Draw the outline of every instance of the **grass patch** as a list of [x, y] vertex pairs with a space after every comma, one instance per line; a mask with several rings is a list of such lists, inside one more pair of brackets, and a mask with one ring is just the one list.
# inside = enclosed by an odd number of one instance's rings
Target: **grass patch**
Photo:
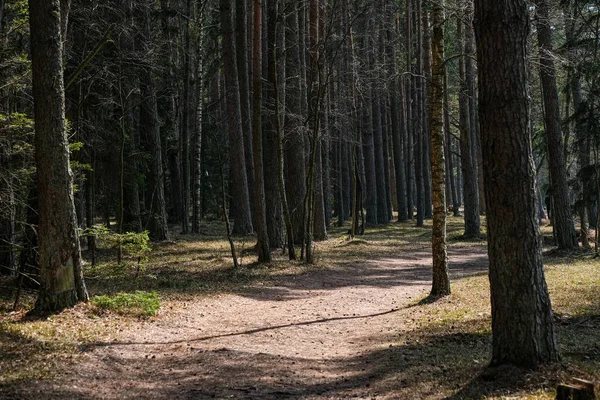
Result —
[[102, 295], [93, 297], [90, 303], [101, 310], [110, 310], [121, 314], [143, 316], [154, 316], [160, 310], [160, 298], [156, 292], [137, 291], [133, 293], [120, 293], [112, 297]]
[[[557, 383], [569, 382], [571, 377], [577, 377], [597, 382], [596, 391], [600, 390], [600, 293], [600, 266], [597, 260], [585, 254], [563, 257], [546, 256], [544, 261], [547, 282], [556, 319], [556, 330], [562, 359], [561, 363], [530, 370], [508, 367], [490, 369], [486, 367], [490, 360], [492, 335], [489, 293], [489, 283], [487, 275], [466, 277], [452, 282], [452, 295], [427, 304], [419, 304], [418, 300], [400, 316], [405, 322], [405, 327], [393, 344], [399, 348], [399, 353], [415, 354], [418, 360], [416, 364], [413, 360], [408, 371], [392, 372], [389, 379], [405, 380], [411, 388], [423, 388], [424, 393], [428, 385], [435, 385], [440, 389], [430, 398], [474, 399], [554, 399]], [[419, 367], [424, 368], [422, 373], [416, 373]], [[444, 374], [439, 373], [440, 367]]]

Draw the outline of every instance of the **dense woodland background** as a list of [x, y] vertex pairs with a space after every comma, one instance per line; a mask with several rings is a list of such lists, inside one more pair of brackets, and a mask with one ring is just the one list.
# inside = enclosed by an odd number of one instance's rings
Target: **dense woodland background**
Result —
[[[364, 208], [367, 225], [415, 219], [417, 226], [432, 215], [432, 203], [428, 95], [431, 78], [431, 3], [419, 1], [262, 1], [262, 19], [256, 27], [250, 2], [164, 1], [89, 2], [63, 1], [66, 104], [73, 168], [76, 173], [76, 206], [80, 228], [90, 227], [101, 220], [122, 232], [149, 230], [152, 239], [163, 240], [175, 233], [202, 233], [201, 220], [222, 217], [221, 177], [224, 173], [226, 205], [235, 235], [251, 234], [263, 223], [270, 248], [284, 247], [286, 211], [295, 243], [303, 244], [308, 234], [322, 241], [332, 223], [340, 225], [352, 218], [352, 207]], [[541, 39], [542, 29], [532, 30], [530, 64], [532, 109], [531, 128], [536, 163], [538, 204], [541, 219], [545, 204], [568, 220], [576, 212], [595, 226], [597, 218], [595, 169], [597, 125], [596, 111], [598, 11], [593, 3], [573, 1], [544, 5], [544, 16], [532, 9], [532, 23], [547, 27], [547, 37]], [[0, 6], [1, 64], [0, 108], [2, 148], [1, 265], [5, 271], [16, 270], [21, 246], [29, 246], [27, 228], [36, 216], [27, 212], [35, 197], [33, 186], [32, 110], [27, 2], [4, 0]], [[447, 205], [456, 213], [464, 206], [466, 236], [480, 235], [479, 214], [485, 212], [478, 119], [471, 1], [448, 1], [445, 7], [444, 120]], [[256, 214], [256, 177], [264, 180], [264, 220]], [[557, 104], [546, 104], [553, 83], [543, 81], [548, 62], [552, 64]], [[577, 243], [559, 238], [559, 246], [570, 248]], [[252, 42], [256, 35], [261, 37], [257, 49]], [[285, 208], [280, 183], [285, 186]], [[252, 144], [257, 132], [259, 148]]]
[[[499, 343], [510, 344], [531, 333], [533, 342], [547, 340], [548, 354], [522, 354], [495, 344], [492, 362], [536, 363], [558, 359], [541, 260], [538, 230], [528, 220], [541, 223], [547, 209], [553, 226], [553, 244], [563, 251], [590, 246], [589, 227], [597, 227], [600, 178], [596, 172], [600, 148], [598, 118], [600, 12], [595, 2], [538, 0], [505, 12], [481, 0], [478, 8], [469, 0], [425, 1], [359, 0], [175, 1], [165, 0], [93, 1], [61, 0], [59, 24], [56, 62], [62, 60], [71, 170], [75, 173], [75, 209], [83, 241], [93, 258], [96, 238], [104, 226], [129, 241], [144, 240], [135, 235], [147, 231], [150, 239], [162, 242], [177, 234], [203, 234], [203, 221], [226, 219], [228, 237], [256, 234], [258, 262], [270, 262], [272, 250], [285, 248], [291, 260], [298, 257], [312, 264], [314, 241], [326, 240], [329, 227], [347, 225], [350, 238], [376, 225], [413, 220], [418, 227], [433, 218], [433, 295], [448, 294], [445, 213], [464, 214], [464, 239], [479, 239], [482, 235], [480, 215], [488, 215], [492, 296], [498, 296], [494, 331]], [[26, 276], [26, 285], [37, 285], [38, 208], [49, 207], [38, 183], [55, 173], [54, 152], [34, 140], [31, 46], [42, 48], [43, 32], [30, 32], [28, 3], [24, 0], [0, 0], [0, 273]], [[521, 262], [522, 254], [531, 254], [522, 269], [534, 277], [528, 288], [493, 291], [496, 282], [507, 282], [506, 265]], [[546, 305], [534, 323], [511, 331], [511, 314], [535, 316], [536, 304]], [[514, 21], [515, 31], [491, 31], [506, 21]], [[522, 233], [524, 245], [514, 250], [508, 243]], [[523, 45], [511, 53], [503, 44], [515, 42]], [[44, 75], [49, 88], [53, 88], [51, 75]], [[519, 300], [526, 291], [532, 298]], [[476, 59], [488, 61], [478, 67]]]

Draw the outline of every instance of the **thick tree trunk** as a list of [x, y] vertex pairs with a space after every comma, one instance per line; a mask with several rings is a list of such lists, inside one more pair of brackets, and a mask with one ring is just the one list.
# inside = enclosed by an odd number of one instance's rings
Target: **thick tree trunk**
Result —
[[510, 364], [530, 366], [559, 360], [558, 347], [554, 331], [552, 311], [543, 271], [540, 236], [535, 211], [535, 181], [529, 125], [529, 99], [527, 91], [527, 43], [529, 31], [529, 18], [526, 1], [522, 0], [475, 0], [475, 30], [477, 37], [477, 56], [479, 68], [480, 100], [479, 112], [481, 128], [485, 190], [487, 205], [488, 243], [493, 333], [492, 364]]
[[39, 313], [56, 312], [73, 305], [79, 301], [88, 301], [88, 296], [83, 277], [72, 184], [73, 177], [69, 164], [68, 142], [66, 133], [61, 36], [60, 5], [59, 0], [29, 0], [31, 39], [34, 109], [35, 117], [35, 138], [39, 223], [38, 229], [39, 247], [40, 279], [41, 286], [34, 311]]
[[231, 0], [220, 0], [220, 17], [223, 34], [222, 40], [223, 68], [225, 79], [225, 125], [228, 133], [229, 145], [230, 171], [232, 179], [232, 196], [230, 210], [234, 209], [234, 222], [232, 233], [236, 235], [245, 235], [253, 232], [250, 209], [250, 205], [246, 166], [246, 159], [242, 127], [237, 65], [235, 57], [235, 44], [233, 35], [232, 20]]
[[433, 281], [430, 295], [434, 297], [450, 295], [450, 282], [448, 272], [448, 262], [446, 236], [445, 162], [444, 153], [443, 105], [444, 101], [444, 36], [443, 25], [444, 21], [443, 0], [433, 3], [432, 76], [430, 89], [429, 116], [430, 125], [432, 185], [433, 218], [432, 239], [433, 271]]
[[555, 68], [553, 59], [552, 34], [549, 18], [548, 6], [545, 0], [536, 0], [536, 22], [538, 42], [540, 57], [540, 77], [543, 96], [546, 132], [548, 152], [548, 161], [551, 185], [551, 193], [554, 204], [553, 226], [558, 248], [563, 249], [574, 249], [578, 247], [578, 241], [573, 222], [571, 207], [568, 196], [569, 190], [567, 180], [566, 165], [560, 115], [560, 111]]

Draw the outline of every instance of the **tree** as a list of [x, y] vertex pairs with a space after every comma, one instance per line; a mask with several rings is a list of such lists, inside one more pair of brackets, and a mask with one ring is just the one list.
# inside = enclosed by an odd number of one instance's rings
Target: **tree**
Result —
[[[263, 170], [268, 172], [264, 174], [264, 186], [267, 230], [270, 248], [282, 248], [285, 239], [284, 231], [283, 200], [280, 195], [278, 174], [273, 172], [278, 170], [279, 163], [278, 152], [279, 139], [276, 127], [279, 122], [275, 119], [279, 118], [275, 109], [275, 92], [276, 86], [281, 92], [286, 85], [277, 85], [275, 81], [285, 73], [282, 69], [283, 63], [277, 64], [270, 60], [283, 49], [284, 45], [282, 36], [276, 34], [279, 23], [278, 18], [279, 0], [272, 0], [267, 3], [266, 9], [267, 29], [267, 39], [264, 44], [265, 52], [265, 57], [268, 61], [266, 66], [265, 97], [264, 107], [262, 148], [264, 165]], [[283, 98], [282, 93], [278, 93], [279, 98]]]
[[[251, 213], [256, 209], [254, 202], [256, 197], [255, 193], [253, 145], [252, 120], [251, 91], [250, 75], [253, 73], [249, 60], [249, 36], [252, 36], [252, 31], [248, 32], [248, 25], [252, 24], [253, 14], [249, 14], [248, 5], [252, 6], [252, 2], [245, 0], [234, 0], [235, 4], [235, 47], [240, 104], [241, 118], [241, 124], [244, 144], [245, 160], [245, 164]], [[252, 221], [256, 219], [254, 213]]]
[[65, 118], [65, 111], [60, 5], [59, 0], [29, 0], [31, 35], [33, 91], [34, 100], [36, 161], [39, 221], [38, 232], [40, 273], [41, 285], [34, 311], [39, 313], [59, 311], [80, 301], [88, 301], [88, 296], [81, 268], [81, 259], [73, 193], [73, 178], [69, 163], [69, 154]]
[[[463, 180], [464, 212], [465, 230], [463, 236], [468, 239], [479, 237], [481, 234], [480, 221], [480, 203], [478, 182], [477, 161], [476, 154], [473, 150], [474, 136], [472, 132], [471, 103], [469, 100], [470, 94], [467, 72], [467, 57], [463, 56], [459, 58], [459, 71], [461, 84], [459, 95], [459, 105], [461, 165]], [[466, 53], [469, 47], [464, 45], [463, 30], [463, 22], [459, 20], [457, 23], [458, 28], [456, 33], [459, 37], [460, 51], [464, 48]]]
[[563, 249], [574, 249], [578, 247], [578, 242], [574, 226], [568, 195], [568, 189], [563, 137], [561, 126], [560, 109], [552, 49], [552, 31], [549, 20], [548, 6], [546, 0], [536, 0], [536, 23], [540, 60], [540, 76], [542, 89], [546, 130], [551, 187], [551, 193], [553, 201], [552, 217], [558, 248]]
[[[154, 65], [152, 56], [153, 52], [153, 45], [151, 40], [144, 40], [142, 46], [146, 55], [150, 60], [149, 65], [144, 65], [140, 71], [142, 102], [140, 109], [140, 126], [145, 133], [148, 145], [148, 149], [152, 156], [151, 172], [149, 182], [151, 190], [150, 194], [149, 221], [148, 225], [150, 237], [154, 240], [166, 240], [168, 236], [168, 231], [165, 194], [164, 193], [164, 174], [162, 158], [162, 139], [160, 133], [160, 125], [158, 109], [155, 77], [153, 69]], [[142, 31], [147, 39], [152, 38], [152, 2], [145, 2], [142, 14]]]
[[288, 3], [289, 10], [285, 22], [285, 38], [286, 56], [285, 63], [286, 77], [285, 106], [287, 110], [284, 121], [285, 139], [283, 145], [285, 166], [286, 194], [288, 200], [292, 226], [294, 230], [293, 235], [296, 243], [302, 243], [304, 236], [303, 209], [303, 200], [306, 194], [306, 175], [305, 150], [307, 143], [303, 122], [302, 107], [302, 80], [301, 58], [302, 58], [299, 33], [299, 3], [295, 0]]
[[262, 132], [262, 114], [261, 110], [262, 104], [262, 70], [261, 66], [262, 60], [261, 42], [262, 8], [259, 0], [254, 0], [254, 20], [253, 51], [253, 114], [252, 124], [253, 138], [252, 142], [253, 146], [253, 158], [255, 189], [255, 202], [257, 243], [256, 247], [258, 255], [258, 262], [271, 262], [271, 257], [269, 239], [267, 232], [265, 209], [265, 199], [263, 165]]
[[253, 231], [250, 210], [250, 201], [249, 196], [242, 125], [239, 87], [232, 22], [232, 7], [231, 0], [219, 0], [222, 35], [222, 57], [225, 80], [225, 125], [228, 132], [230, 165], [232, 180], [232, 203], [230, 208], [233, 212], [234, 221], [233, 234], [249, 234]]
[[431, 154], [433, 217], [432, 246], [433, 260], [433, 280], [431, 296], [436, 297], [450, 294], [450, 282], [448, 274], [448, 264], [446, 234], [445, 164], [444, 149], [443, 109], [444, 95], [444, 34], [443, 25], [444, 21], [443, 0], [434, 3], [432, 13], [433, 21], [432, 54], [432, 78], [430, 88], [429, 115], [430, 121], [429, 126], [430, 130]]
[[527, 43], [529, 31], [529, 17], [525, 0], [475, 0], [475, 26], [480, 93], [479, 114], [480, 118], [485, 192], [487, 207], [489, 268], [491, 293], [493, 344], [491, 365], [510, 364], [529, 366], [558, 360], [559, 356], [550, 301], [544, 277], [541, 253], [541, 242], [536, 218], [534, 169], [529, 131], [529, 100], [527, 90]]

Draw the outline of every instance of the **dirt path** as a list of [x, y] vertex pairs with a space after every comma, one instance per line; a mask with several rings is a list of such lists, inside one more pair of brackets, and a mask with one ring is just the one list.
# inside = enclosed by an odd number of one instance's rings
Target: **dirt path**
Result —
[[[363, 398], [373, 399], [410, 398], [401, 391], [405, 383], [385, 381], [390, 367], [383, 367], [384, 349], [391, 347], [397, 333], [404, 323], [403, 310], [416, 300], [425, 296], [429, 291], [430, 258], [428, 249], [401, 255], [402, 259], [381, 259], [336, 269], [320, 269], [298, 276], [292, 281], [276, 281], [267, 285], [252, 286], [236, 294], [203, 299], [193, 303], [181, 304], [175, 312], [150, 322], [137, 324], [134, 330], [125, 332], [122, 342], [102, 344], [87, 349], [63, 380], [51, 386], [32, 387], [32, 391], [42, 390], [47, 396], [64, 398], [149, 399], [281, 399], [285, 398], [320, 399]], [[484, 272], [487, 264], [484, 248], [474, 247], [450, 250], [452, 278]]]

